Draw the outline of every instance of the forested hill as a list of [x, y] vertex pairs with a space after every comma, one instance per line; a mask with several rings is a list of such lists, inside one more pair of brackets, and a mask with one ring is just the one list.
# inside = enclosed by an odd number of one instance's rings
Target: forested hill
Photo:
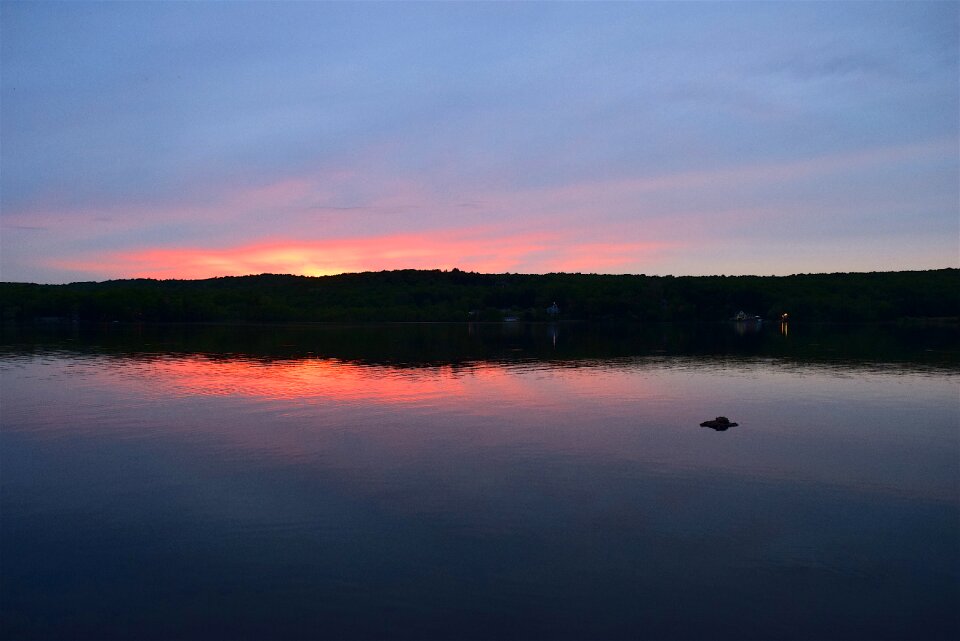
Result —
[[[786, 313], [794, 320], [848, 322], [960, 316], [960, 270], [819, 274], [778, 277], [738, 276], [670, 277], [666, 276], [573, 274], [559, 273], [540, 275], [472, 273], [457, 270], [407, 270], [314, 277], [269, 274], [199, 280], [121, 280], [51, 285], [0, 283], [0, 318], [9, 321], [54, 318], [97, 321], [490, 321], [513, 317], [522, 320], [568, 320], [713, 321], [729, 319], [739, 311], [771, 319]], [[554, 302], [560, 313], [547, 313]]]

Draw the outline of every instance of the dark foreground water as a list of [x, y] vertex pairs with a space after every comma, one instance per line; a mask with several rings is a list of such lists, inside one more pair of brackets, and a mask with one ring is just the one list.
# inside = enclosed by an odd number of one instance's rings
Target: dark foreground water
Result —
[[[960, 362], [955, 328], [528, 325], [498, 325], [391, 325], [356, 327], [90, 327], [5, 328], [0, 350], [2, 419], [0, 434], [0, 636], [6, 639], [266, 639], [360, 638], [555, 639], [944, 639], [960, 637]], [[698, 426], [720, 413], [740, 423], [724, 432]]]

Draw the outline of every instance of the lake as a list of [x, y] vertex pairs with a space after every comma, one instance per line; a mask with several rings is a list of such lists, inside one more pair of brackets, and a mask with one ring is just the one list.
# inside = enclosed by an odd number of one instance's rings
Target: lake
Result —
[[[4, 328], [0, 350], [0, 602], [3, 639], [453, 639], [954, 639], [960, 637], [960, 345], [956, 327], [769, 325], [616, 325], [503, 323], [334, 326], [44, 325]], [[723, 431], [698, 426], [720, 414], [739, 424]]]

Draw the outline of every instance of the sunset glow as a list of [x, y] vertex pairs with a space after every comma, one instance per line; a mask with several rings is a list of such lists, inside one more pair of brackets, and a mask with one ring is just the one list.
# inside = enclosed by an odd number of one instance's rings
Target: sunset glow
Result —
[[538, 271], [576, 271], [648, 260], [668, 246], [649, 243], [561, 244], [559, 236], [540, 235], [467, 239], [451, 234], [398, 235], [310, 242], [292, 240], [225, 248], [152, 249], [100, 255], [94, 259], [58, 262], [57, 266], [78, 271], [101, 271], [125, 273], [137, 278], [174, 278], [185, 279], [268, 273], [285, 273], [314, 276], [373, 270], [408, 269], [449, 269], [466, 265], [478, 271], [500, 273], [524, 269]]
[[192, 278], [271, 272], [316, 275], [408, 268], [537, 273], [556, 271], [665, 274], [783, 274], [820, 271], [873, 271], [957, 267], [960, 253], [960, 125], [960, 34], [957, 3], [625, 4], [331, 4], [3, 3], [2, 9], [0, 279], [10, 281], [61, 282], [137, 277]]

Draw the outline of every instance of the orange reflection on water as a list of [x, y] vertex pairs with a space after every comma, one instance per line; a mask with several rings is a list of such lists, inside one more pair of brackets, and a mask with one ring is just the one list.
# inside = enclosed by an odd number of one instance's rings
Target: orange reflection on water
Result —
[[[358, 485], [383, 476], [383, 471], [418, 465], [450, 478], [449, 460], [478, 461], [493, 451], [512, 452], [520, 457], [559, 454], [597, 461], [627, 462], [663, 469], [692, 469], [770, 479], [803, 479], [901, 495], [956, 502], [954, 477], [916, 472], [911, 466], [933, 455], [922, 442], [912, 443], [913, 455], [905, 458], [897, 411], [907, 416], [956, 392], [952, 380], [915, 382], [926, 398], [913, 393], [889, 408], [879, 402], [907, 380], [877, 373], [848, 377], [824, 370], [808, 370], [817, 376], [760, 363], [710, 368], [708, 360], [673, 360], [667, 365], [651, 360], [485, 362], [427, 367], [361, 364], [326, 358], [269, 361], [246, 358], [214, 358], [194, 355], [65, 361], [54, 359], [37, 360], [7, 382], [4, 419], [39, 438], [85, 435], [189, 442], [191, 449], [204, 446], [211, 457], [245, 457], [311, 464], [337, 462], [339, 473], [356, 477]], [[838, 464], [838, 457], [824, 457], [825, 443], [847, 444], [873, 416], [870, 438], [881, 464], [871, 455]], [[698, 427], [699, 421], [732, 408], [741, 427], [719, 435]], [[857, 420], [851, 424], [831, 408], [848, 407], [848, 398], [859, 399]], [[472, 487], [469, 464], [461, 481]], [[41, 387], [36, 382], [62, 380], [63, 384]], [[949, 435], [949, 424], [933, 428]]]
[[[364, 364], [321, 358], [267, 361], [244, 358], [219, 359], [193, 356], [121, 361], [90, 372], [101, 389], [109, 389], [122, 405], [128, 399], [139, 399], [157, 408], [159, 420], [133, 432], [141, 435], [157, 429], [167, 438], [178, 432], [190, 437], [212, 438], [224, 447], [290, 461], [310, 459], [340, 447], [337, 434], [344, 428], [363, 445], [363, 458], [382, 468], [438, 457], [438, 444], [457, 449], [516, 447], [524, 443], [542, 443], [557, 451], [617, 454], [635, 449], [630, 443], [641, 437], [634, 420], [624, 422], [618, 414], [625, 404], [644, 403], [665, 393], [665, 381], [627, 369], [528, 362], [447, 364], [427, 367]], [[662, 407], [657, 403], [647, 408], [647, 420]], [[603, 430], [592, 429], [593, 421], [601, 421]], [[207, 398], [217, 402], [211, 404], [194, 402]]]
[[495, 366], [476, 366], [460, 367], [448, 365], [431, 368], [406, 369], [393, 367], [360, 365], [331, 359], [312, 359], [264, 362], [245, 360], [217, 361], [193, 358], [155, 361], [150, 368], [151, 383], [167, 393], [179, 396], [240, 396], [271, 400], [315, 400], [360, 401], [390, 404], [430, 404], [444, 400], [462, 399], [476, 393], [478, 385], [486, 393], [494, 393], [500, 398], [528, 397], [533, 390], [522, 384], [520, 379]]
[[509, 366], [497, 363], [479, 363], [416, 368], [381, 365], [364, 365], [332, 359], [317, 358], [277, 361], [262, 361], [247, 359], [217, 360], [199, 357], [163, 358], [136, 365], [143, 375], [131, 376], [121, 367], [112, 384], [143, 387], [140, 392], [169, 397], [228, 397], [307, 404], [328, 403], [360, 403], [391, 406], [425, 406], [483, 415], [501, 412], [508, 406], [559, 413], [596, 404], [604, 398], [638, 399], [658, 396], [662, 391], [654, 380], [633, 375], [626, 371], [587, 367], [548, 367], [522, 363]]

